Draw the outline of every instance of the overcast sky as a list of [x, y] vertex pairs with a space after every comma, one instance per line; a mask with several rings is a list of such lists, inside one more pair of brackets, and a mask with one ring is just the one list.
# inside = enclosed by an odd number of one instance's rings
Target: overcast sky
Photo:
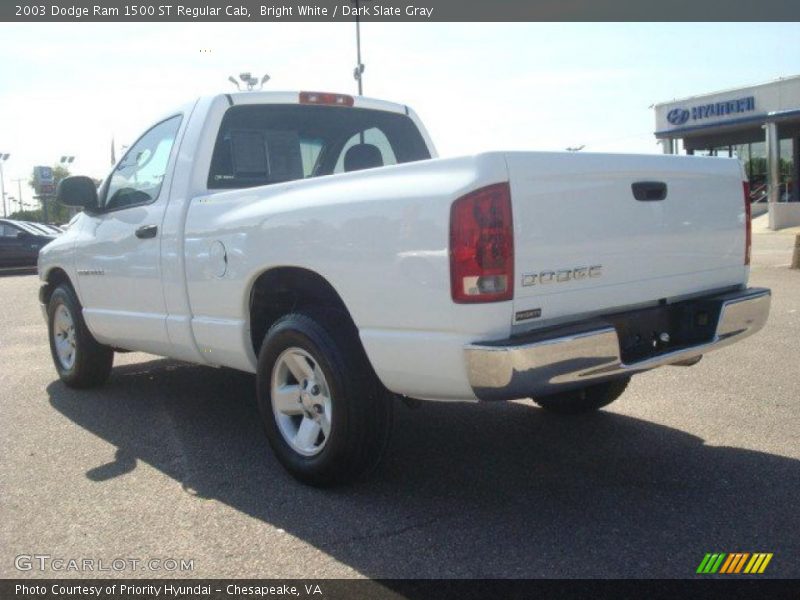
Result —
[[[797, 23], [785, 24], [396, 24], [362, 23], [365, 95], [411, 104], [425, 122], [442, 157], [501, 149], [560, 150], [585, 143], [587, 151], [656, 152], [651, 104], [680, 97], [757, 83], [800, 73], [800, 38]], [[354, 92], [355, 37], [353, 24], [316, 23], [178, 24], [4, 24], [0, 24], [0, 152], [12, 153], [4, 168], [7, 194], [17, 196], [16, 177], [27, 179], [34, 164], [54, 164], [63, 153], [77, 156], [72, 172], [104, 177], [109, 167], [111, 135], [119, 145], [133, 141], [158, 115], [200, 94], [233, 90], [226, 77], [247, 70], [273, 77], [265, 89]], [[28, 201], [32, 192], [23, 184], [23, 195]]]

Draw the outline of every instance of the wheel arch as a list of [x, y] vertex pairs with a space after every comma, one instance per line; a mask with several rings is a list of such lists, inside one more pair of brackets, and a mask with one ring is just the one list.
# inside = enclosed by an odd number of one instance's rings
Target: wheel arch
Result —
[[250, 331], [250, 339], [254, 352], [257, 356], [262, 342], [269, 328], [283, 315], [306, 308], [329, 308], [341, 311], [358, 338], [358, 329], [349, 310], [340, 295], [328, 280], [315, 271], [300, 267], [283, 266], [269, 269], [261, 273], [254, 281], [250, 289], [248, 304], [248, 312]]
[[67, 272], [62, 267], [52, 267], [47, 272], [43, 279], [45, 283], [43, 283], [40, 289], [39, 296], [40, 302], [46, 306], [49, 302], [51, 296], [54, 291], [59, 285], [66, 284], [71, 288], [77, 297], [77, 291]]

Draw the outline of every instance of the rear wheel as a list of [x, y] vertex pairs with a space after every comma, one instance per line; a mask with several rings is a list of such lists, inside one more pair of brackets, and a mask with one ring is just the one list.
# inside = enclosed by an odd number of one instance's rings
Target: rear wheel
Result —
[[606, 406], [621, 396], [630, 381], [630, 376], [598, 384], [592, 385], [579, 389], [534, 399], [536, 403], [550, 412], [566, 415], [572, 415], [590, 412]]
[[281, 464], [297, 479], [308, 484], [322, 486], [348, 482], [365, 475], [378, 464], [387, 444], [392, 418], [392, 402], [378, 381], [359, 343], [356, 332], [345, 315], [332, 311], [308, 311], [285, 315], [271, 327], [264, 340], [259, 356], [257, 378], [259, 408], [269, 442]]
[[101, 385], [108, 379], [113, 363], [114, 353], [112, 349], [97, 342], [89, 331], [83, 318], [80, 304], [73, 289], [67, 285], [61, 285], [53, 291], [48, 304], [48, 327], [51, 355], [60, 378], [66, 385], [76, 388], [89, 388]]

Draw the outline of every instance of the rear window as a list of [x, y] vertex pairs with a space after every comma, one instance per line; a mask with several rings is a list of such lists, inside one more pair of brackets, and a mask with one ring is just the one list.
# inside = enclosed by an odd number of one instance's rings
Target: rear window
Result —
[[43, 225], [37, 223], [31, 222], [27, 222], [23, 223], [30, 229], [34, 230], [38, 233], [48, 235], [52, 235], [52, 231], [47, 227]]
[[421, 135], [411, 119], [405, 115], [373, 110], [325, 106], [293, 105], [253, 105], [230, 107], [224, 117], [217, 137], [208, 179], [208, 189], [245, 188], [342, 172], [429, 159], [430, 154]]

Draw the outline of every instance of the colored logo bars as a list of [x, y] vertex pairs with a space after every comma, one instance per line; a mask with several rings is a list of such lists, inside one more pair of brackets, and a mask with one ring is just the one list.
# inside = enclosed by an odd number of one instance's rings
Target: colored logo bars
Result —
[[699, 574], [763, 574], [767, 566], [773, 557], [773, 553], [706, 553], [696, 571]]

